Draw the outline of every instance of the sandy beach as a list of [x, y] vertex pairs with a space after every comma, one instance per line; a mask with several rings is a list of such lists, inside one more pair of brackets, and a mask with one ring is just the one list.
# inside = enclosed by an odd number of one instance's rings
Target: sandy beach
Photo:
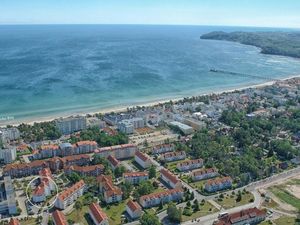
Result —
[[264, 82], [259, 84], [243, 86], [241, 87], [230, 89], [225, 90], [215, 91], [199, 94], [199, 92], [193, 94], [189, 96], [169, 98], [163, 98], [152, 101], [144, 101], [140, 103], [136, 104], [130, 104], [121, 106], [117, 106], [91, 111], [79, 110], [73, 113], [68, 112], [51, 116], [46, 116], [35, 118], [22, 119], [18, 120], [17, 119], [7, 120], [0, 120], [0, 127], [4, 127], [10, 125], [17, 126], [22, 123], [30, 124], [43, 122], [52, 121], [58, 118], [62, 117], [66, 117], [80, 115], [92, 115], [97, 113], [101, 113], [103, 114], [113, 112], [125, 112], [129, 108], [140, 106], [139, 107], [143, 106], [147, 107], [165, 103], [171, 101], [175, 102], [189, 97], [196, 96], [202, 96], [214, 94], [229, 93], [236, 91], [244, 90], [250, 88], [261, 88], [272, 85], [278, 81], [283, 81], [295, 78], [300, 78], [300, 74], [295, 76], [291, 76], [286, 78], [279, 79], [276, 81], [272, 81]]

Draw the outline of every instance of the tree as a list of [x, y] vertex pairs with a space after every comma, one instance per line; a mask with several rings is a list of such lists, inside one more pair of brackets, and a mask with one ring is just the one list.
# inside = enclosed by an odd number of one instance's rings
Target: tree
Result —
[[75, 172], [72, 172], [71, 174], [66, 177], [73, 183], [75, 183], [81, 180], [81, 179], [80, 175]]
[[77, 211], [77, 220], [79, 220], [80, 216], [79, 210], [80, 212], [82, 208], [83, 207], [81, 201], [76, 201], [75, 205], [74, 206]]
[[123, 193], [124, 199], [130, 198], [129, 197], [133, 189], [133, 185], [130, 183], [126, 181], [125, 180], [124, 184], [121, 185], [121, 188]]
[[199, 203], [197, 199], [195, 199], [193, 203], [193, 208], [195, 212], [200, 210]]
[[140, 196], [149, 194], [153, 192], [154, 190], [154, 188], [151, 182], [149, 180], [147, 181], [142, 181], [137, 188], [135, 192], [135, 197], [139, 197]]
[[120, 177], [124, 175], [123, 174], [126, 170], [124, 166], [122, 165], [120, 166], [118, 166], [114, 171], [115, 178], [116, 177]]
[[182, 219], [182, 214], [181, 210], [177, 209], [176, 205], [172, 202], [168, 205], [167, 211], [168, 219], [173, 222], [180, 223]]
[[143, 225], [161, 225], [161, 224], [157, 216], [153, 214], [149, 213], [144, 213], [140, 219], [140, 224]]
[[156, 169], [154, 165], [151, 165], [150, 169], [149, 167], [149, 178], [151, 179], [152, 178], [156, 178]]

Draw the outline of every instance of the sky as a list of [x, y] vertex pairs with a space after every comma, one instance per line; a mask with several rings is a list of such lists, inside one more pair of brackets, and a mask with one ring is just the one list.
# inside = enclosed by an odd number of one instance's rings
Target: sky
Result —
[[0, 0], [0, 24], [161, 24], [184, 25], [216, 25], [239, 26], [280, 27], [300, 28], [300, 0]]

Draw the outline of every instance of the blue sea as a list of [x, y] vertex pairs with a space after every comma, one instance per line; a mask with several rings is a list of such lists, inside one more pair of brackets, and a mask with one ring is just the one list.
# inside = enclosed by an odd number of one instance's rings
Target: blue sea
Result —
[[300, 74], [300, 59], [260, 54], [260, 50], [256, 47], [221, 41], [200, 40], [200, 35], [214, 30], [233, 31], [246, 30], [244, 31], [267, 30], [259, 28], [192, 26], [94, 25], [25, 25], [23, 26], [0, 26], [0, 125], [4, 123], [36, 119], [101, 110], [108, 108], [139, 104], [147, 102], [171, 98], [170, 99], [231, 89], [265, 82], [264, 80], [226, 74], [212, 73], [209, 69], [214, 68], [248, 74], [278, 78], [283, 78]]

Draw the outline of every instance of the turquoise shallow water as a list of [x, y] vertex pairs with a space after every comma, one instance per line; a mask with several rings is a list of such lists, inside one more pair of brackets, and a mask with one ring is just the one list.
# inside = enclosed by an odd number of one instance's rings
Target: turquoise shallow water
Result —
[[300, 74], [300, 60], [291, 58], [259, 54], [258, 48], [227, 42], [203, 40], [199, 38], [201, 34], [215, 30], [233, 31], [238, 30], [250, 30], [245, 28], [186, 26], [155, 26], [111, 25], [49, 25], [47, 26], [0, 26], [0, 119], [0, 125], [3, 118], [12, 117], [19, 120], [80, 112], [86, 112], [123, 105], [137, 104], [141, 102], [170, 98], [187, 96], [197, 93], [201, 94], [213, 91], [218, 91], [265, 82], [263, 80], [208, 72], [210, 68], [215, 68], [243, 73], [282, 78]]

